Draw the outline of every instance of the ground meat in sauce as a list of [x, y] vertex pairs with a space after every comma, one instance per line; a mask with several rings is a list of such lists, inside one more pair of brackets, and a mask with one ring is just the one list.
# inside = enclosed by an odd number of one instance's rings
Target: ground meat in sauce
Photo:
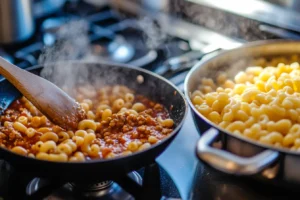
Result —
[[[124, 86], [117, 85], [115, 86], [106, 86], [100, 89], [96, 89], [91, 86], [74, 88], [76, 100], [80, 102], [81, 107], [86, 111], [88, 119], [97, 125], [95, 130], [87, 129], [83, 131], [87, 134], [95, 134], [95, 139], [90, 143], [90, 147], [94, 146], [98, 150], [96, 154], [90, 150], [86, 150], [75, 140], [77, 131], [66, 130], [52, 123], [35, 108], [27, 99], [23, 97], [13, 102], [1, 117], [0, 136], [0, 145], [14, 151], [18, 147], [22, 147], [14, 152], [32, 157], [36, 157], [41, 152], [41, 138], [44, 143], [51, 139], [44, 139], [46, 134], [53, 133], [57, 139], [52, 139], [56, 144], [57, 148], [49, 150], [45, 155], [56, 154], [62, 153], [59, 149], [59, 145], [64, 143], [68, 139], [75, 144], [76, 148], [72, 148], [72, 153], [62, 158], [63, 161], [80, 161], [78, 155], [84, 155], [84, 159], [90, 159], [109, 158], [121, 155], [126, 155], [145, 148], [160, 141], [170, 134], [173, 130], [173, 124], [167, 111], [163, 105], [152, 101], [141, 95], [137, 95], [131, 90]], [[27, 131], [30, 127], [34, 133], [33, 137], [28, 132], [16, 127], [15, 122], [19, 122], [25, 126]], [[160, 122], [166, 119], [171, 120], [171, 125], [165, 125]], [[61, 138], [63, 134], [69, 136], [64, 142]], [[110, 113], [109, 117], [104, 117], [104, 112]], [[140, 103], [142, 106], [134, 106]]]

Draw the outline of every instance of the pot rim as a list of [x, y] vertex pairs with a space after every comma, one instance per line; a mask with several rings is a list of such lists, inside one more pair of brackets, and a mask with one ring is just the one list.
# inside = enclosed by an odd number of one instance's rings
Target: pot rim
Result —
[[272, 145], [263, 144], [256, 141], [248, 138], [244, 136], [237, 135], [221, 127], [220, 127], [209, 120], [199, 112], [197, 110], [193, 104], [190, 98], [190, 94], [191, 92], [188, 88], [190, 81], [191, 78], [198, 69], [207, 64], [221, 57], [231, 53], [234, 52], [238, 52], [240, 51], [248, 48], [261, 46], [273, 44], [277, 44], [279, 45], [283, 43], [294, 43], [298, 45], [300, 45], [300, 41], [296, 40], [274, 39], [272, 40], [266, 40], [251, 42], [242, 45], [233, 49], [227, 50], [225, 50], [220, 53], [209, 58], [204, 60], [200, 60], [199, 62], [194, 65], [187, 75], [184, 84], [184, 93], [188, 103], [191, 108], [196, 115], [203, 120], [212, 127], [232, 137], [241, 141], [246, 142], [261, 148], [268, 149], [269, 149], [283, 153], [300, 156], [300, 152], [281, 147], [276, 147]]

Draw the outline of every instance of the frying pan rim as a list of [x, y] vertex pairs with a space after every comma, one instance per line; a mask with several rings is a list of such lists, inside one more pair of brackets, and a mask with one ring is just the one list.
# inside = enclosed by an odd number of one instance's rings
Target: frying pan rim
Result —
[[271, 40], [263, 40], [251, 42], [229, 50], [225, 50], [216, 55], [204, 60], [200, 60], [199, 62], [194, 65], [187, 75], [185, 79], [184, 86], [184, 92], [186, 99], [186, 100], [193, 111], [196, 115], [212, 127], [223, 133], [227, 134], [229, 136], [234, 137], [234, 138], [251, 144], [265, 149], [269, 149], [283, 153], [285, 153], [299, 156], [300, 152], [298, 152], [279, 147], [276, 147], [271, 145], [263, 144], [253, 140], [249, 139], [244, 136], [240, 136], [233, 133], [216, 125], [205, 117], [200, 113], [197, 110], [191, 101], [190, 96], [189, 97], [190, 92], [188, 88], [190, 80], [193, 74], [200, 68], [204, 65], [220, 57], [225, 56], [225, 55], [233, 52], [237, 52], [241, 50], [246, 49], [250, 47], [255, 47], [274, 44], [291, 43], [298, 43], [299, 46], [300, 44], [300, 40], [295, 40], [277, 39], [273, 39]]
[[[26, 68], [25, 71], [30, 71], [42, 68], [46, 65], [62, 64], [66, 63], [71, 64], [73, 63], [77, 65], [85, 65], [89, 64], [96, 65], [109, 65], [114, 67], [123, 68], [139, 71], [154, 77], [159, 80], [163, 81], [171, 86], [180, 96], [184, 103], [184, 114], [181, 121], [177, 125], [175, 129], [165, 138], [161, 140], [161, 142], [152, 145], [148, 148], [144, 150], [132, 153], [133, 154], [123, 156], [105, 159], [98, 159], [86, 160], [83, 162], [57, 162], [38, 159], [20, 155], [0, 146], [1, 149], [7, 151], [5, 152], [11, 153], [19, 157], [32, 160], [51, 164], [55, 164], [60, 165], [58, 164], [69, 165], [74, 165], [78, 166], [81, 165], [106, 163], [115, 161], [125, 159], [132, 156], [138, 156], [138, 155], [155, 148], [160, 145], [168, 141], [171, 137], [175, 137], [181, 128], [186, 118], [188, 110], [188, 104], [183, 93], [171, 82], [165, 78], [154, 73], [148, 70], [131, 66], [127, 64], [122, 64], [111, 62], [102, 61], [100, 62], [87, 61], [69, 60], [70, 61], [50, 62], [45, 64], [41, 64]], [[3, 77], [0, 82], [7, 80]]]

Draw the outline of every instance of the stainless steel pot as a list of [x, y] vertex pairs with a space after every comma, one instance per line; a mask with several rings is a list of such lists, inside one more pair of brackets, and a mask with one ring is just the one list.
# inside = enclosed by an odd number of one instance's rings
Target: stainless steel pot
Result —
[[31, 5], [32, 7], [32, 0], [1, 0], [0, 3], [0, 43], [5, 44], [19, 42], [23, 41], [29, 38], [33, 34], [34, 30], [34, 20]]
[[[221, 70], [227, 72], [232, 77], [236, 74], [250, 65], [254, 58], [262, 57], [267, 59], [275, 57], [288, 57], [294, 55], [300, 55], [300, 41], [272, 40], [250, 43], [232, 50], [222, 52], [218, 55], [200, 62], [192, 68], [185, 81], [185, 94], [189, 104], [193, 111], [193, 115], [198, 129], [201, 135], [197, 145], [196, 151], [198, 158], [214, 168], [218, 170], [229, 174], [242, 175], [248, 176], [253, 175], [258, 178], [267, 182], [286, 186], [290, 186], [294, 184], [300, 184], [300, 152], [292, 151], [282, 148], [278, 148], [262, 144], [244, 137], [234, 135], [226, 130], [219, 127], [211, 122], [199, 113], [191, 102], [190, 96], [200, 83], [201, 77], [215, 78], [216, 72]], [[212, 145], [216, 142], [220, 143], [217, 145]]]

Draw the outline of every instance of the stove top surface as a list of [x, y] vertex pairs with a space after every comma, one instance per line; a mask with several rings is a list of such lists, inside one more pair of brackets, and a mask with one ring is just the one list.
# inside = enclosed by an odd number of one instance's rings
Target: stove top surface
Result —
[[[130, 179], [124, 181], [124, 183], [120, 182], [121, 179], [117, 181], [106, 181], [90, 184], [85, 183], [63, 182], [56, 180], [53, 181], [35, 177], [36, 178], [30, 177], [15, 170], [5, 161], [0, 161], [0, 197], [3, 199], [48, 199], [54, 200], [67, 199], [71, 200], [88, 199], [102, 200], [135, 199], [133, 195], [137, 195], [137, 190], [132, 192], [133, 191], [123, 189], [120, 185], [126, 183], [128, 188], [131, 180], [139, 186], [141, 186], [145, 180], [145, 175], [149, 169], [143, 168], [137, 171], [133, 171], [126, 176]], [[150, 186], [145, 188], [155, 193], [158, 192], [159, 198], [166, 199], [170, 197], [174, 199], [181, 197], [174, 183], [166, 171], [162, 168], [154, 164], [151, 168], [150, 176], [155, 176], [159, 173], [159, 184], [154, 184], [150, 181]], [[154, 194], [144, 192], [148, 195], [140, 197], [140, 199], [157, 199]]]

